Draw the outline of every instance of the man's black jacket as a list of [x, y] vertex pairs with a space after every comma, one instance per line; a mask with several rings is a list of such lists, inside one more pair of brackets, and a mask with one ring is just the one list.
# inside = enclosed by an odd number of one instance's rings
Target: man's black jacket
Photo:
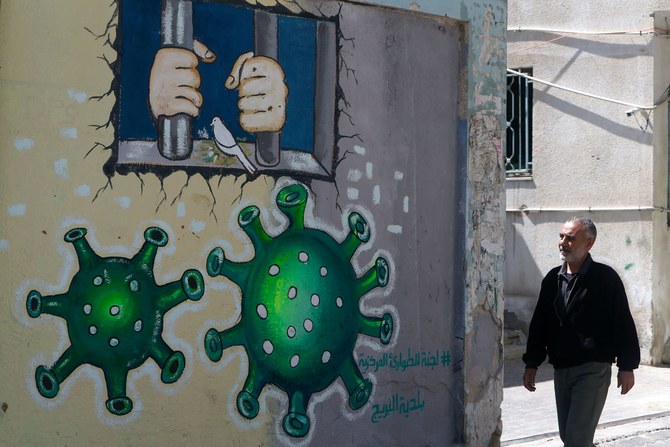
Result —
[[576, 366], [589, 361], [596, 361], [613, 363], [615, 359], [620, 370], [631, 371], [639, 366], [640, 354], [638, 339], [634, 322], [630, 312], [623, 284], [617, 273], [607, 265], [591, 261], [587, 271], [576, 278], [571, 300], [566, 310], [559, 288], [559, 274], [561, 267], [554, 268], [543, 279], [537, 305], [529, 329], [527, 350], [522, 359], [528, 368], [536, 368], [544, 361], [547, 355], [551, 364], [556, 368], [562, 368]]

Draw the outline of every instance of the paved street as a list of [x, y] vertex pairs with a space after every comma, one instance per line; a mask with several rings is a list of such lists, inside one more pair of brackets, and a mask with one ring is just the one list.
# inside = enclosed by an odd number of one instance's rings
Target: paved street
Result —
[[[596, 435], [596, 445], [603, 447], [670, 447], [670, 368], [642, 366], [636, 373], [636, 385], [626, 396], [620, 395], [616, 387], [616, 368], [613, 368], [613, 376], [608, 398]], [[523, 365], [520, 359], [505, 361], [505, 384], [502, 408], [503, 430], [502, 445], [520, 447], [562, 447], [558, 432], [555, 411], [552, 376], [553, 372], [550, 365], [542, 365], [538, 372], [537, 391], [532, 394], [520, 385], [523, 372]]]

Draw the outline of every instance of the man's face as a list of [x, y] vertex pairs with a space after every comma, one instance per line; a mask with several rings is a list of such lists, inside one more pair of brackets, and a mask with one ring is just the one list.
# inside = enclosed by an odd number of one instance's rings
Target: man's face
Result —
[[593, 240], [588, 238], [586, 232], [583, 227], [579, 222], [569, 222], [562, 225], [559, 235], [559, 248], [561, 259], [567, 263], [583, 261], [594, 242]]

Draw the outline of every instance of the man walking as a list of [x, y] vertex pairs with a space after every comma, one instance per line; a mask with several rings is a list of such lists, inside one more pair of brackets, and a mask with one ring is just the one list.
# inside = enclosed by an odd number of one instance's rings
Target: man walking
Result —
[[554, 384], [560, 437], [566, 447], [592, 447], [595, 431], [606, 400], [611, 374], [611, 365], [616, 361], [618, 369], [617, 385], [625, 395], [634, 385], [634, 370], [639, 366], [640, 354], [637, 334], [622, 281], [611, 267], [593, 260], [589, 252], [596, 239], [597, 233], [594, 223], [589, 218], [573, 217], [560, 228], [558, 247], [563, 264], [551, 270], [542, 281], [539, 298], [529, 328], [527, 350], [523, 357], [526, 367], [523, 377], [524, 388], [534, 392], [537, 369], [547, 356], [554, 369]]

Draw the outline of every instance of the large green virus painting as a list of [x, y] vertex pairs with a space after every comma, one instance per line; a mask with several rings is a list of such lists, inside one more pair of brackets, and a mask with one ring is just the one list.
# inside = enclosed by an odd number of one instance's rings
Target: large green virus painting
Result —
[[259, 411], [259, 395], [266, 385], [275, 385], [289, 396], [289, 409], [282, 422], [284, 432], [293, 437], [305, 437], [311, 428], [307, 412], [310, 397], [328, 387], [340, 377], [349, 395], [349, 406], [356, 411], [368, 401], [372, 392], [372, 381], [364, 378], [355, 362], [353, 350], [360, 334], [377, 338], [385, 345], [391, 341], [393, 330], [393, 317], [387, 312], [380, 318], [362, 315], [359, 301], [376, 287], [386, 286], [389, 280], [389, 264], [385, 258], [378, 257], [371, 268], [359, 278], [350, 261], [360, 244], [370, 241], [370, 226], [359, 213], [351, 212], [348, 217], [350, 231], [340, 244], [323, 230], [305, 227], [304, 216], [308, 195], [305, 186], [295, 184], [282, 189], [276, 197], [277, 206], [288, 219], [289, 225], [280, 235], [269, 237], [259, 220], [260, 210], [255, 206], [248, 206], [239, 213], [238, 222], [252, 242], [255, 254], [251, 261], [239, 263], [226, 260], [223, 249], [217, 247], [210, 252], [206, 263], [209, 276], [223, 275], [239, 286], [242, 294], [241, 315], [236, 325], [221, 332], [213, 328], [206, 333], [204, 345], [208, 357], [215, 362], [220, 360], [224, 349], [233, 346], [244, 346], [248, 359], [248, 374], [242, 390], [237, 397], [237, 409], [245, 419], [254, 419]]
[[92, 250], [85, 237], [88, 231], [84, 228], [73, 228], [65, 234], [65, 241], [74, 244], [80, 269], [74, 276], [66, 293], [52, 296], [43, 296], [34, 289], [28, 295], [26, 305], [29, 316], [36, 318], [43, 314], [58, 316], [66, 320], [70, 345], [51, 367], [39, 366], [35, 374], [37, 390], [45, 398], [55, 398], [64, 380], [81, 364], [89, 364], [103, 370], [107, 391], [106, 409], [112, 414], [121, 415], [129, 413], [133, 406], [132, 400], [126, 396], [126, 385], [128, 372], [142, 365], [149, 356], [162, 368], [161, 379], [163, 383], [172, 383], [178, 380], [185, 368], [185, 358], [181, 352], [172, 350], [162, 338], [164, 313], [186, 300], [199, 300], [205, 291], [202, 273], [193, 269], [185, 271], [179, 280], [160, 286], [155, 283], [153, 268], [157, 249], [166, 245], [168, 240], [167, 232], [157, 227], [148, 227], [144, 233], [145, 242], [137, 254], [130, 259], [121, 257], [100, 257]]

